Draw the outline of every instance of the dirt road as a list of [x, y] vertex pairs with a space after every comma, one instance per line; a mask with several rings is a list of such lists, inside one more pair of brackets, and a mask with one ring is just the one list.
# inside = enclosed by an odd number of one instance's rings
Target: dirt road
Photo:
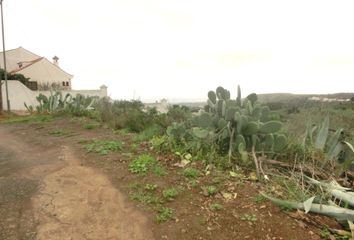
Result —
[[77, 240], [86, 239], [148, 239], [153, 239], [146, 217], [126, 202], [121, 192], [114, 188], [106, 176], [91, 168], [80, 164], [80, 160], [75, 155], [69, 146], [41, 140], [40, 136], [30, 136], [23, 128], [0, 124], [0, 239], [41, 239], [45, 240], [54, 239], [62, 240], [71, 239]]

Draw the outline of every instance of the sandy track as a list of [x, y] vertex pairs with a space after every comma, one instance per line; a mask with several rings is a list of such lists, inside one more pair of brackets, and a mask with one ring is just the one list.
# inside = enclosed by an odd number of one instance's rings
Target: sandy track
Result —
[[[151, 231], [148, 226], [146, 217], [126, 202], [121, 192], [114, 188], [106, 176], [91, 168], [82, 166], [79, 161], [67, 146], [50, 149], [39, 145], [35, 146], [30, 145], [11, 132], [4, 128], [0, 128], [0, 147], [11, 153], [11, 157], [5, 158], [10, 170], [22, 166], [20, 171], [14, 171], [11, 177], [20, 178], [24, 176], [29, 180], [34, 179], [39, 181], [35, 194], [23, 196], [20, 204], [31, 203], [28, 209], [33, 217], [33, 223], [36, 223], [35, 239], [46, 240], [64, 240], [68, 239], [79, 240], [90, 239], [128, 240], [153, 239]], [[8, 235], [3, 239], [17, 239], [14, 232], [12, 236]]]

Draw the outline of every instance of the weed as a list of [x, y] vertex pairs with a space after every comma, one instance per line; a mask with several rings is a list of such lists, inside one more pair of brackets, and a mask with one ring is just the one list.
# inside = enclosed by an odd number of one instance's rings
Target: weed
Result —
[[199, 177], [201, 173], [200, 172], [198, 169], [192, 168], [188, 168], [184, 169], [182, 173], [184, 177], [188, 178], [189, 179], [195, 179]]
[[133, 190], [129, 194], [129, 196], [131, 200], [133, 200], [145, 203], [152, 204], [160, 204], [164, 201], [161, 198], [151, 193], [157, 189], [157, 185], [155, 184], [147, 184], [143, 185], [139, 183], [133, 183], [129, 185], [129, 188]]
[[151, 156], [147, 154], [144, 154], [139, 156], [135, 159], [133, 161], [129, 166], [129, 171], [133, 173], [146, 173], [149, 169], [152, 166], [156, 164], [156, 159]]
[[329, 230], [326, 228], [325, 228], [321, 230], [320, 233], [322, 239], [330, 239], [331, 234]]
[[165, 168], [157, 164], [153, 167], [153, 170], [154, 174], [155, 174], [159, 176], [166, 176], [167, 174], [167, 172]]
[[133, 173], [142, 174], [148, 173], [147, 172], [148, 170], [152, 170], [153, 173], [159, 176], [165, 176], [167, 173], [165, 169], [161, 166], [158, 163], [155, 158], [147, 154], [143, 154], [134, 159], [132, 163], [129, 166], [129, 171]]
[[157, 187], [157, 184], [145, 184], [144, 189], [149, 191], [153, 191], [157, 189], [158, 185]]
[[143, 191], [139, 190], [140, 191], [130, 193], [129, 196], [131, 200], [138, 201], [144, 203], [156, 205], [156, 204], [160, 204], [163, 202], [161, 198], [150, 193], [147, 193]]
[[217, 203], [214, 203], [210, 205], [210, 209], [213, 211], [219, 211], [223, 209], [223, 206], [222, 205]]
[[85, 147], [88, 153], [89, 152], [94, 152], [99, 154], [100, 155], [106, 155], [112, 151], [118, 151], [122, 149], [123, 143], [124, 142], [119, 141], [101, 140], [93, 140], [92, 143], [86, 144]]
[[252, 214], [245, 214], [240, 217], [241, 219], [241, 220], [252, 222], [258, 221], [257, 220], [257, 219], [256, 215]]
[[215, 195], [218, 191], [217, 187], [210, 185], [212, 186], [204, 186], [202, 187], [203, 193], [206, 196], [211, 196]]
[[198, 186], [198, 181], [194, 179], [190, 179], [188, 182], [188, 186], [189, 185], [194, 188]]
[[173, 209], [165, 207], [163, 207], [160, 211], [159, 209], [159, 213], [156, 218], [159, 223], [164, 222], [166, 221], [174, 218], [174, 213]]
[[164, 198], [170, 201], [171, 201], [178, 195], [178, 191], [174, 188], [168, 188], [170, 189], [165, 189], [162, 193]]
[[136, 152], [138, 148], [138, 145], [135, 143], [133, 143], [129, 146], [131, 147], [131, 151]]

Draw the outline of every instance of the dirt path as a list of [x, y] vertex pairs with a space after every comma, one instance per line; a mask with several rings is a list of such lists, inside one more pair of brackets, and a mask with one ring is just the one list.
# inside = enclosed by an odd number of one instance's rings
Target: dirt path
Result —
[[56, 239], [60, 240], [71, 239], [79, 240], [84, 239], [153, 239], [151, 231], [147, 224], [147, 218], [126, 202], [121, 192], [114, 188], [106, 176], [89, 167], [81, 166], [79, 161], [68, 146], [59, 146], [49, 143], [43, 144], [34, 140], [29, 144], [32, 139], [19, 129], [13, 129], [8, 126], [0, 125], [0, 212], [1, 216], [0, 223], [0, 239]]

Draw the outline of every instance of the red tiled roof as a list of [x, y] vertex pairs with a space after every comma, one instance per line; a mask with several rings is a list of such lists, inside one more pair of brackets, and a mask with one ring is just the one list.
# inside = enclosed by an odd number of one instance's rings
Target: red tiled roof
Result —
[[12, 74], [20, 71], [32, 65], [37, 62], [38, 62], [44, 58], [45, 57], [41, 57], [32, 61], [29, 61], [29, 64], [25, 65], [27, 66], [21, 67], [10, 72], [10, 74]]

